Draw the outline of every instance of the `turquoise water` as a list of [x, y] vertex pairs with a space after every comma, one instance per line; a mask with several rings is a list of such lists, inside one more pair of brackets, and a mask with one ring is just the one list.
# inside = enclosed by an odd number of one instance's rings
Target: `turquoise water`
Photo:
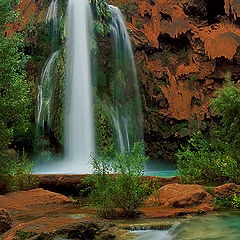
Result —
[[166, 177], [173, 177], [177, 175], [177, 168], [176, 164], [173, 164], [161, 161], [162, 160], [150, 160], [145, 166], [145, 174], [143, 175], [150, 176]]
[[[34, 170], [35, 175], [36, 174], [47, 174], [51, 175], [58, 174], [84, 174], [84, 170], [83, 172], [77, 168], [76, 171], [69, 170], [68, 168], [68, 164], [63, 165], [63, 161], [62, 163], [60, 156], [59, 158], [55, 157], [50, 153], [45, 153], [44, 157], [43, 155], [38, 158], [42, 160], [35, 159], [38, 163]], [[176, 164], [167, 163], [160, 160], [151, 160], [145, 164], [145, 170], [144, 175], [149, 176], [167, 177], [173, 177], [177, 175], [177, 170]], [[58, 163], [56, 166], [56, 162]]]
[[230, 210], [228, 211], [223, 211], [207, 215], [199, 216], [192, 217], [188, 219], [179, 220], [178, 224], [176, 224], [168, 230], [160, 231], [155, 230], [139, 231], [134, 231], [138, 235], [134, 240], [240, 240], [240, 210]]

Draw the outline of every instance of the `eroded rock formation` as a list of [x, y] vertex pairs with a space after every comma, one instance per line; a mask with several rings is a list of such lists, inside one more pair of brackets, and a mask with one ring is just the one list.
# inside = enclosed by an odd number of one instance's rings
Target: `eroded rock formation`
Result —
[[125, 0], [118, 0], [116, 4], [124, 11], [131, 36], [136, 49], [136, 58], [139, 68], [139, 77], [141, 81], [141, 85], [145, 122], [145, 139], [148, 145], [148, 152], [153, 157], [158, 157], [162, 152], [164, 159], [171, 158], [171, 152], [177, 147], [178, 143], [190, 133], [195, 121], [210, 121], [211, 117], [209, 110], [209, 100], [214, 96], [214, 92], [222, 86], [227, 72], [231, 73], [233, 81], [238, 82], [240, 74], [239, 66], [240, 44], [240, 31], [239, 24], [240, 4], [238, 0], [213, 1], [193, 0], [144, 0], [140, 1], [134, 0], [130, 4]]
[[[151, 157], [169, 160], [173, 159], [174, 152], [182, 141], [189, 136], [196, 125], [200, 126], [202, 121], [211, 122], [211, 115], [209, 111], [209, 101], [214, 95], [215, 91], [222, 86], [227, 72], [231, 73], [232, 80], [236, 83], [239, 79], [240, 73], [240, 29], [239, 25], [240, 13], [240, 5], [239, 0], [223, 0], [219, 1], [211, 0], [131, 0], [108, 0], [109, 3], [120, 7], [126, 17], [127, 25], [135, 47], [136, 59], [141, 86], [142, 102], [144, 113], [145, 140], [147, 144], [147, 151]], [[38, 23], [43, 21], [47, 14], [46, 1], [23, 0], [20, 6], [21, 11], [26, 17], [23, 24], [30, 20], [31, 12]], [[30, 43], [36, 43], [33, 36]], [[32, 73], [36, 81], [37, 77], [36, 73]], [[28, 72], [33, 72], [31, 65]]]

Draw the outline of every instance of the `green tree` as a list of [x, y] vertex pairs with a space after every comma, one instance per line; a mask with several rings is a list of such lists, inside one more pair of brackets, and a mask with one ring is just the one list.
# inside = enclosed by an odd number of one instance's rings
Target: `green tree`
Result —
[[231, 144], [234, 149], [239, 152], [240, 148], [240, 88], [235, 86], [231, 82], [231, 74], [227, 72], [226, 79], [226, 86], [218, 91], [217, 90], [216, 96], [211, 102], [211, 108], [214, 113], [221, 118], [221, 126], [218, 132], [221, 136], [224, 139]]
[[26, 80], [25, 66], [27, 61], [27, 56], [24, 55], [24, 42], [23, 33], [19, 32], [15, 32], [11, 35], [7, 34], [8, 28], [12, 27], [16, 21], [21, 22], [21, 17], [17, 10], [13, 10], [18, 1], [14, 0], [0, 0], [0, 75], [0, 183], [9, 172], [11, 168], [11, 162], [7, 152], [14, 140], [19, 139], [28, 133], [30, 127], [31, 105], [31, 100], [29, 96], [30, 91], [30, 87]]

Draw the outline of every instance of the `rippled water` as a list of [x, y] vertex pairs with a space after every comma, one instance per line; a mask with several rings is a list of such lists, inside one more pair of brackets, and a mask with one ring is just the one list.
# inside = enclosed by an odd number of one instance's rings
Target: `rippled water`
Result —
[[135, 240], [197, 240], [240, 240], [240, 210], [230, 211], [226, 211], [200, 216], [193, 217], [190, 219], [180, 220], [179, 224], [174, 226], [168, 230], [160, 231], [156, 230], [138, 231], [133, 232], [140, 236], [135, 237]]

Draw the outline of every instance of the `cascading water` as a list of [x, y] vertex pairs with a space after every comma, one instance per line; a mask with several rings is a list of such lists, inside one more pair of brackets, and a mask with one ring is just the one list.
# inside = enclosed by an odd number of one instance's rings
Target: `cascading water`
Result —
[[113, 95], [113, 99], [111, 109], [111, 116], [112, 116], [115, 129], [118, 140], [119, 148], [122, 152], [124, 148], [128, 152], [135, 142], [140, 141], [143, 139], [141, 104], [139, 92], [137, 76], [133, 53], [130, 40], [125, 24], [124, 18], [121, 12], [117, 7], [110, 5], [109, 8], [112, 16], [112, 20], [110, 26], [111, 36], [114, 42], [114, 46], [115, 50], [114, 52], [115, 58], [115, 79], [112, 83], [111, 88]]
[[58, 53], [58, 51], [55, 51], [50, 57], [47, 61], [44, 68], [43, 69], [40, 83], [38, 87], [38, 110], [37, 125], [37, 129], [38, 131], [41, 127], [43, 131], [45, 127], [45, 122], [46, 122], [49, 129], [50, 125], [50, 121], [51, 107], [52, 87], [52, 81], [53, 71]]
[[54, 45], [57, 34], [57, 0], [52, 0], [45, 20], [46, 25], [50, 24], [50, 34], [53, 40], [52, 43], [52, 54], [47, 60], [42, 70], [40, 83], [38, 87], [38, 107], [37, 128], [36, 130], [37, 134], [37, 140], [38, 140], [47, 133], [49, 132], [50, 128], [51, 103], [53, 87], [53, 73], [55, 65], [56, 60], [59, 52], [54, 50]]
[[52, 0], [52, 1], [48, 9], [48, 11], [46, 17], [46, 23], [52, 22], [53, 29], [56, 31], [57, 29], [57, 17], [58, 1], [56, 0]]
[[[52, 162], [43, 169], [49, 173], [90, 173], [89, 158], [90, 153], [95, 151], [94, 126], [92, 91], [91, 61], [90, 46], [91, 25], [93, 21], [89, 1], [87, 0], [69, 0], [67, 12], [67, 38], [66, 46], [67, 58], [65, 95], [64, 132], [64, 155], [62, 161]], [[111, 84], [111, 103], [109, 103], [110, 114], [112, 118], [115, 128], [115, 134], [118, 138], [119, 150], [127, 149], [129, 152], [132, 145], [136, 142], [142, 140], [142, 125], [141, 104], [138, 87], [136, 70], [130, 40], [125, 25], [123, 17], [119, 9], [113, 6], [109, 6], [112, 16], [112, 20], [110, 24], [111, 34], [115, 46], [114, 51], [115, 56], [114, 67], [115, 77]], [[51, 70], [55, 63], [58, 52], [54, 52], [49, 59], [43, 72], [44, 79], [50, 80]], [[53, 0], [49, 8], [46, 20], [55, 23], [57, 16], [56, 12], [57, 6], [56, 0]], [[45, 86], [40, 84], [39, 91], [39, 103], [43, 102], [44, 90], [40, 87]], [[45, 91], [49, 94], [46, 103], [50, 104], [51, 100], [51, 91]], [[39, 112], [43, 111], [44, 107], [40, 103]], [[38, 119], [42, 119], [41, 114]], [[48, 106], [47, 110], [51, 109]]]
[[91, 78], [91, 68], [89, 38], [90, 31], [91, 15], [90, 5], [88, 0], [70, 0], [68, 4], [67, 43], [68, 60], [67, 73], [67, 82], [68, 84], [66, 97], [65, 128], [65, 161], [67, 161], [68, 168], [70, 172], [86, 173], [90, 173], [89, 158], [90, 152], [94, 152], [95, 148], [93, 120]]

